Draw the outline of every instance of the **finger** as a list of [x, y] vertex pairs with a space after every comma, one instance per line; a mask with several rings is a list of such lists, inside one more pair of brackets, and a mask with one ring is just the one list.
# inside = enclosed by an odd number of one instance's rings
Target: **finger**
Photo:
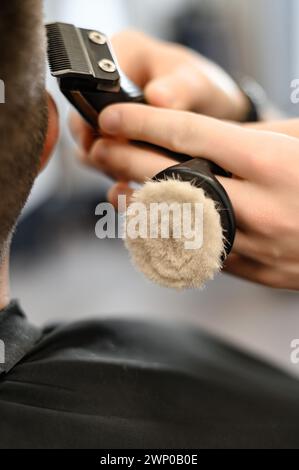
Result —
[[283, 282], [282, 275], [279, 271], [268, 267], [258, 262], [236, 254], [231, 254], [228, 258], [225, 265], [224, 270], [230, 274], [250, 281], [256, 283], [264, 285], [269, 287], [280, 288], [283, 286]]
[[251, 260], [262, 264], [269, 267], [276, 268], [281, 268], [281, 259], [275, 256], [275, 251], [272, 243], [269, 243], [269, 241], [264, 239], [260, 236], [253, 233], [248, 233], [238, 230], [235, 239], [232, 252], [237, 255], [247, 258]]
[[124, 211], [122, 210], [126, 209], [123, 207], [119, 207], [119, 197], [121, 196], [125, 196], [126, 208], [130, 204], [132, 196], [134, 192], [134, 190], [130, 188], [128, 184], [126, 183], [118, 183], [111, 188], [108, 193], [108, 201], [118, 210]]
[[213, 161], [223, 168], [240, 177], [247, 178], [256, 176], [255, 160], [260, 157], [256, 153], [260, 146], [262, 132], [245, 129], [239, 126], [195, 114], [155, 108], [141, 105], [122, 104], [109, 107], [99, 116], [100, 126], [108, 135], [120, 136], [130, 140], [135, 140], [147, 142], [164, 147], [173, 151], [187, 154], [193, 157], [204, 157]]
[[236, 236], [233, 248], [233, 253], [238, 255], [247, 257], [256, 261], [262, 262], [261, 240], [258, 240], [257, 237], [252, 234], [249, 235], [248, 233], [238, 230]]
[[89, 152], [92, 145], [95, 139], [98, 135], [83, 119], [78, 113], [72, 112], [69, 121], [71, 133], [76, 143], [81, 147], [82, 147], [85, 152]]
[[203, 94], [203, 86], [202, 81], [192, 68], [187, 65], [182, 65], [171, 73], [160, 78], [152, 80], [145, 88], [145, 96], [149, 104], [159, 107], [170, 108], [176, 110], [194, 111], [200, 109], [200, 98]]
[[284, 271], [293, 273], [297, 275], [299, 274], [298, 261], [294, 257], [294, 252], [290, 253], [286, 253], [282, 248], [280, 243], [275, 240], [270, 241], [259, 234], [242, 232], [238, 230], [233, 247], [233, 253], [245, 257], [263, 264], [263, 265], [274, 268], [282, 272]]
[[115, 53], [121, 68], [128, 77], [139, 86], [143, 88], [152, 77], [151, 67], [153, 63], [153, 59], [149, 56], [156, 50], [156, 41], [139, 31], [129, 30], [117, 34], [112, 38], [112, 42]]
[[248, 193], [250, 193], [250, 183], [238, 179], [232, 178], [217, 177], [218, 181], [219, 181], [226, 191], [228, 195], [233, 206], [236, 218], [238, 228], [245, 232], [252, 232], [256, 219], [256, 208], [254, 204], [250, 205], [248, 203]]
[[176, 164], [177, 162], [163, 155], [142, 147], [135, 146], [124, 142], [106, 139], [99, 139], [94, 145], [88, 158], [90, 164], [113, 177], [117, 180], [128, 181], [143, 182], [147, 179], [155, 176], [163, 170]]

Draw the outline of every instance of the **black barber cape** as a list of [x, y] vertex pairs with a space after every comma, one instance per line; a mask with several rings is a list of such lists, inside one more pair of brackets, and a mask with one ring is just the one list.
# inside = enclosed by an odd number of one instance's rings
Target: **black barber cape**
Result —
[[179, 449], [186, 448], [285, 448], [299, 447], [299, 382], [283, 373], [212, 338], [186, 327], [148, 321], [101, 319], [74, 323], [41, 330], [31, 326], [17, 304], [13, 302], [7, 310], [0, 313], [0, 338], [5, 344], [5, 364], [0, 365], [0, 448], [31, 448], [35, 449], [78, 448], [108, 449], [157, 448]]

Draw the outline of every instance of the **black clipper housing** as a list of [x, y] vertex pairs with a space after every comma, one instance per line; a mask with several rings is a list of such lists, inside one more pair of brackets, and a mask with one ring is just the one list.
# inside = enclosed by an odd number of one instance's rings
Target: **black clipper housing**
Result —
[[82, 116], [93, 128], [98, 129], [98, 114], [107, 106], [115, 103], [126, 102], [144, 103], [144, 96], [141, 90], [126, 77], [121, 72], [107, 37], [98, 31], [77, 28], [71, 24], [59, 23], [51, 23], [46, 26], [48, 39], [48, 57], [52, 75], [57, 78], [61, 91]]

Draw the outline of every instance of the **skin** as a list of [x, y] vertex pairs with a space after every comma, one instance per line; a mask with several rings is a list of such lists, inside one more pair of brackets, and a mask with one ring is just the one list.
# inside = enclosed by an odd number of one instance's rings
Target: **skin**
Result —
[[10, 257], [6, 256], [3, 263], [1, 264], [0, 269], [0, 310], [2, 310], [7, 307], [10, 301], [10, 297], [9, 278], [9, 258]]
[[[43, 153], [41, 156], [41, 171], [45, 168], [49, 160], [54, 148], [58, 138], [59, 129], [58, 120], [58, 114], [56, 106], [52, 98], [48, 94], [48, 107], [49, 111], [48, 126], [47, 135], [45, 141]], [[10, 294], [9, 269], [9, 246], [7, 252], [2, 263], [0, 265], [0, 310], [5, 309], [9, 304], [11, 299]]]
[[[237, 215], [238, 231], [233, 253], [227, 261], [226, 270], [233, 275], [270, 287], [299, 290], [299, 221], [298, 217], [299, 205], [299, 121], [268, 122], [247, 125], [233, 124], [213, 118], [242, 121], [246, 113], [246, 101], [238, 88], [232, 84], [225, 74], [201, 57], [179, 47], [158, 42], [141, 35], [137, 38], [136, 33], [124, 33], [114, 39], [117, 54], [126, 73], [141, 86], [145, 87], [147, 101], [154, 106], [130, 105], [116, 105], [106, 109], [98, 119], [103, 137], [95, 140], [90, 130], [78, 116], [73, 116], [71, 124], [72, 130], [80, 148], [80, 158], [86, 164], [114, 178], [117, 182], [108, 195], [110, 200], [115, 206], [119, 194], [133, 195], [128, 183], [132, 181], [141, 183], [166, 168], [176, 163], [161, 153], [135, 147], [128, 141], [137, 140], [155, 144], [170, 150], [187, 154], [195, 158], [201, 156], [211, 160], [233, 173], [233, 179], [219, 178], [232, 200]], [[134, 39], [131, 45], [129, 56], [127, 44]], [[208, 115], [203, 116], [189, 111]]]

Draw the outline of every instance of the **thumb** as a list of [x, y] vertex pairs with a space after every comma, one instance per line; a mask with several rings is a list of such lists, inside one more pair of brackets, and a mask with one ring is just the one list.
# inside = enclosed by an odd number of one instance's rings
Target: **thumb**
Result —
[[148, 103], [153, 106], [178, 110], [192, 111], [197, 108], [200, 96], [201, 86], [198, 75], [196, 81], [193, 74], [184, 67], [166, 76], [152, 80], [145, 88], [145, 96]]

